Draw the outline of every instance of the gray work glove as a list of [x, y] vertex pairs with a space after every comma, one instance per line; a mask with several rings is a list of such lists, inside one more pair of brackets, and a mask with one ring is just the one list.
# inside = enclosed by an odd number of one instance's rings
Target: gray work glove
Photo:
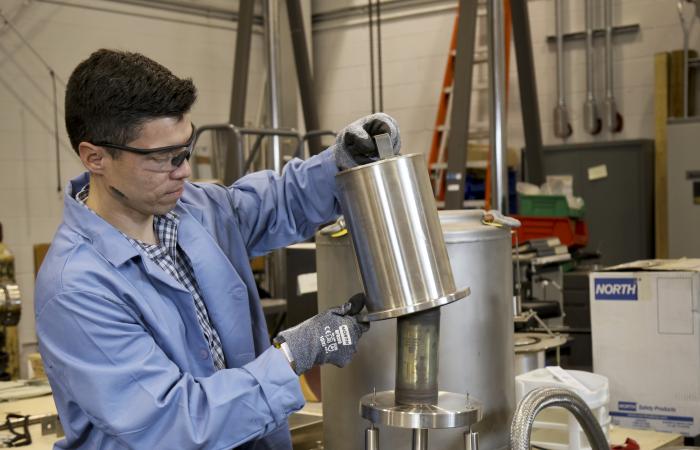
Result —
[[329, 363], [342, 368], [349, 363], [356, 350], [358, 341], [362, 334], [369, 329], [369, 324], [358, 322], [356, 316], [365, 305], [365, 295], [361, 293], [355, 295], [347, 302], [317, 315], [289, 329], [280, 332], [274, 340], [276, 344], [287, 343], [294, 360], [292, 367], [299, 376], [316, 365]]
[[377, 113], [362, 118], [345, 127], [338, 135], [335, 147], [335, 154], [336, 164], [341, 171], [347, 169], [379, 160], [379, 154], [373, 136], [386, 133], [390, 135], [394, 155], [399, 153], [401, 145], [399, 129], [395, 120], [387, 114]]

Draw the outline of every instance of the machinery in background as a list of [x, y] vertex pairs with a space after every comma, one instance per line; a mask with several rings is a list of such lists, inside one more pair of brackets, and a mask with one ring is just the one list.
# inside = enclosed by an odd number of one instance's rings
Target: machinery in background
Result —
[[591, 270], [595, 270], [596, 266], [580, 266], [571, 271], [564, 273], [563, 292], [563, 324], [569, 337], [568, 342], [561, 348], [561, 366], [571, 370], [593, 371], [592, 357], [590, 308], [589, 293], [589, 276]]
[[11, 327], [15, 326], [19, 323], [21, 312], [21, 296], [19, 287], [15, 280], [14, 257], [10, 250], [3, 243], [3, 233], [2, 224], [0, 224], [0, 325], [2, 328], [2, 333], [0, 333], [0, 381], [6, 381], [12, 378], [11, 374], [7, 372], [9, 363], [9, 355], [5, 349], [7, 333], [7, 327]]
[[581, 251], [589, 242], [585, 200], [575, 195], [573, 175], [561, 174], [547, 176], [547, 182], [540, 187], [525, 183], [518, 183], [518, 218], [522, 224], [514, 237], [514, 249], [516, 298], [520, 299], [520, 308], [516, 307], [516, 373], [521, 373], [548, 365], [560, 365], [569, 369], [591, 370], [590, 325], [590, 315], [588, 305], [588, 272], [599, 256]]
[[[549, 365], [559, 365], [568, 369], [592, 370], [588, 276], [591, 270], [596, 270], [599, 255], [583, 253], [559, 244], [546, 248], [544, 255], [533, 252], [521, 254], [514, 249], [514, 261], [516, 298], [521, 298], [519, 314], [516, 306], [515, 325], [516, 375]], [[556, 242], [557, 238], [536, 240]], [[520, 249], [528, 246], [521, 244]]]
[[[524, 244], [515, 246], [513, 253], [515, 287], [514, 304], [514, 327], [516, 332], [514, 337], [515, 357], [514, 369], [516, 376], [545, 366], [546, 353], [554, 351], [556, 355], [555, 365], [560, 365], [559, 349], [567, 340], [567, 336], [552, 331], [551, 321], [560, 321], [562, 314], [560, 278], [562, 271], [562, 264], [571, 261], [571, 256], [567, 247], [555, 237], [528, 240]], [[548, 292], [553, 290], [554, 296]], [[518, 235], [523, 230], [518, 229]]]

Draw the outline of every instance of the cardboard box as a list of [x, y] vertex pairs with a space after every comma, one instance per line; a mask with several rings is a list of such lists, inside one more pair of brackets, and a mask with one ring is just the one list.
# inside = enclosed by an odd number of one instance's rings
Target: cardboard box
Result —
[[647, 429], [693, 436], [700, 434], [700, 259], [682, 259], [678, 260], [646, 260], [622, 265], [591, 273], [590, 282], [591, 322], [594, 372], [608, 377], [610, 384], [610, 414], [614, 424], [624, 427]]

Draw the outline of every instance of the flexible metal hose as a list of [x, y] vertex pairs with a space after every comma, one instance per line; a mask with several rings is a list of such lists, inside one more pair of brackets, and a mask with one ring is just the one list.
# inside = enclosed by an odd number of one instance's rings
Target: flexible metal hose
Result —
[[561, 388], [536, 388], [528, 394], [519, 402], [511, 424], [510, 439], [510, 450], [530, 450], [530, 439], [534, 420], [540, 411], [549, 407], [562, 407], [571, 412], [580, 424], [593, 450], [609, 450], [609, 444], [600, 426], [585, 402], [576, 394], [569, 390]]

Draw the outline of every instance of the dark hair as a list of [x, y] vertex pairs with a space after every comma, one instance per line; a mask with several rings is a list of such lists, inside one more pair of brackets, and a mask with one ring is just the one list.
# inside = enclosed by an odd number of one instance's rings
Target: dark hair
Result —
[[73, 148], [77, 153], [80, 142], [107, 142], [123, 145], [137, 138], [142, 125], [149, 120], [164, 117], [175, 117], [180, 118], [189, 111], [196, 99], [197, 93], [192, 80], [179, 78], [162, 65], [138, 53], [100, 49], [78, 65], [71, 75], [67, 85], [65, 100], [65, 118], [67, 131]]

